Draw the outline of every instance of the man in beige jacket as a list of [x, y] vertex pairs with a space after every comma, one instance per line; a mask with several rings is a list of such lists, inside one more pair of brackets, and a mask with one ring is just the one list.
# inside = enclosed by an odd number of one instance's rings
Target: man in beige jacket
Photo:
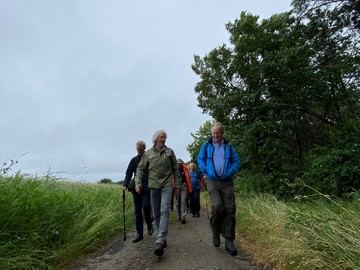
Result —
[[135, 186], [136, 192], [140, 193], [142, 186], [141, 179], [147, 170], [149, 174], [148, 179], [148, 186], [150, 190], [153, 213], [158, 232], [156, 243], [156, 247], [154, 253], [158, 256], [162, 256], [167, 245], [167, 235], [170, 211], [172, 192], [172, 177], [174, 174], [175, 182], [175, 193], [178, 194], [181, 186], [181, 179], [175, 154], [173, 150], [165, 145], [167, 134], [165, 130], [157, 130], [154, 134], [152, 139], [153, 143], [153, 147], [145, 152], [137, 168], [137, 171], [135, 179], [136, 187]]

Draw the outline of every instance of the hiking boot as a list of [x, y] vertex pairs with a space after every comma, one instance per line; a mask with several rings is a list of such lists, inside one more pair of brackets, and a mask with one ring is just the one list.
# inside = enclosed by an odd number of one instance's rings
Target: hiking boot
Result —
[[220, 245], [220, 235], [214, 234], [213, 233], [212, 242], [213, 240], [213, 244], [215, 247], [219, 247]]
[[225, 249], [230, 255], [235, 256], [237, 255], [237, 251], [233, 243], [234, 242], [228, 239], [225, 239]]
[[143, 238], [143, 236], [138, 233], [136, 233], [136, 235], [132, 242], [135, 243], [141, 241]]
[[156, 247], [154, 252], [156, 256], [162, 256], [164, 253], [164, 245], [160, 243], [158, 243], [157, 242]]
[[148, 235], [151, 236], [153, 234], [154, 230], [152, 225], [148, 227]]

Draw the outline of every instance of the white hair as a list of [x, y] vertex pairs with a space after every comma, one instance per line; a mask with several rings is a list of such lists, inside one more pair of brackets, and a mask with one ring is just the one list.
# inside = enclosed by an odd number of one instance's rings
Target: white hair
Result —
[[154, 136], [153, 134], [152, 141], [154, 145], [158, 139], [160, 136], [160, 135], [164, 135], [167, 139], [167, 134], [165, 130], [161, 129], [156, 131], [155, 130]]

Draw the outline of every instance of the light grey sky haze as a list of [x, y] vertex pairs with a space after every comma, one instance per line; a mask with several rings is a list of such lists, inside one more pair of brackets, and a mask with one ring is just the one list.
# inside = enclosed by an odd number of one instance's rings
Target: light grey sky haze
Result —
[[98, 181], [107, 177], [115, 181], [123, 180], [126, 168], [131, 158], [136, 155], [135, 142], [142, 138], [147, 144], [147, 148], [151, 147], [151, 137], [156, 130], [165, 129], [168, 134], [167, 145], [173, 149], [178, 157], [188, 162], [189, 158], [186, 146], [193, 141], [189, 133], [194, 133], [210, 117], [203, 114], [197, 106], [197, 97], [194, 88], [199, 79], [191, 69], [194, 54], [203, 56], [219, 45], [228, 43], [229, 35], [224, 25], [237, 19], [242, 11], [247, 11], [263, 19], [290, 9], [290, 0], [226, 0], [220, 1], [210, 0], [96, 1], [65, 0], [61, 1], [31, 0], [0, 0], [0, 164], [13, 159], [20, 161], [11, 169], [34, 175], [42, 176], [49, 172], [56, 176], [78, 181]]

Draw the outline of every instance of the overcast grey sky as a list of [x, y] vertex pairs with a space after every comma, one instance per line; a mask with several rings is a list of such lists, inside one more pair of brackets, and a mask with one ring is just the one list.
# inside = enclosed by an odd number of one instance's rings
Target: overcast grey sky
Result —
[[116, 181], [122, 180], [129, 161], [136, 154], [135, 142], [141, 138], [151, 148], [151, 138], [156, 129], [165, 129], [168, 134], [167, 145], [173, 149], [178, 157], [188, 162], [190, 156], [185, 147], [193, 141], [191, 135], [210, 117], [203, 114], [197, 106], [197, 97], [194, 88], [199, 79], [191, 69], [194, 54], [203, 56], [219, 45], [228, 43], [229, 35], [224, 25], [237, 19], [242, 11], [247, 11], [263, 19], [290, 9], [290, 0], [191, 0], [113, 1], [105, 0], [91, 1], [63, 0], [59, 1], [37, 0], [0, 0], [0, 164], [13, 159], [20, 161], [12, 170], [42, 176], [50, 171], [53, 175], [79, 181], [98, 181], [106, 177]]

